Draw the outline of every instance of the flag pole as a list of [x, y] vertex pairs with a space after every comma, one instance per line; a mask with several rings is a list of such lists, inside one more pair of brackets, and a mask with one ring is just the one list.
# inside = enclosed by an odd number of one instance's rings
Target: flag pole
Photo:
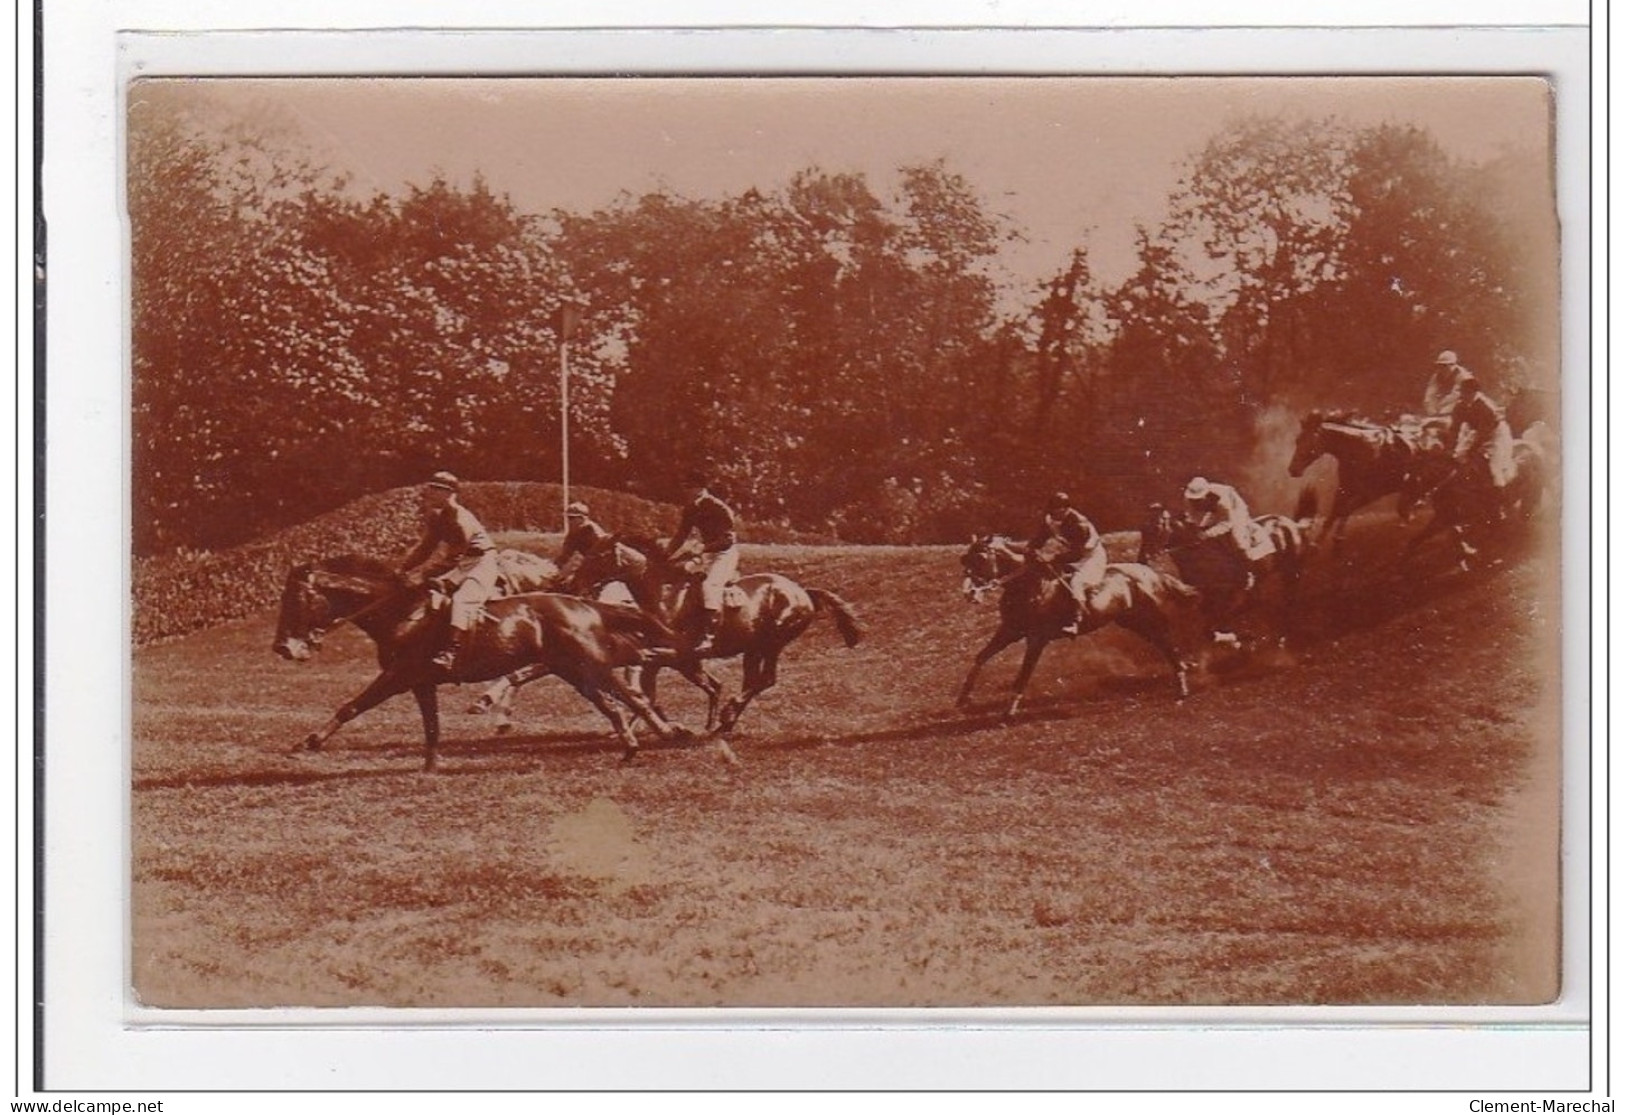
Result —
[[570, 500], [569, 443], [569, 378], [568, 355], [568, 320], [566, 315], [559, 339], [561, 418], [561, 482], [562, 498], [561, 521], [567, 531], [567, 510]]
[[556, 323], [558, 333], [559, 351], [561, 446], [561, 483], [562, 501], [561, 520], [564, 530], [568, 530], [567, 510], [570, 503], [569, 415], [569, 342], [579, 322], [582, 311], [580, 304], [566, 300], [559, 305]]

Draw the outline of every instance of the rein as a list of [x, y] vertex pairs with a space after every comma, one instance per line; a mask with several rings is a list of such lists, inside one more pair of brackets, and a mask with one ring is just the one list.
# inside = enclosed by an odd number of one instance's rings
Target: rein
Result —
[[[357, 577], [349, 577], [313, 569], [309, 578], [310, 587], [317, 589], [337, 589], [358, 592], [369, 592], [377, 587], [376, 583]], [[365, 604], [350, 614], [336, 617], [326, 626], [312, 629], [314, 633], [320, 634], [346, 623], [354, 625], [362, 618], [371, 614], [386, 604], [393, 604], [401, 597], [403, 590], [387, 591], [378, 599]]]

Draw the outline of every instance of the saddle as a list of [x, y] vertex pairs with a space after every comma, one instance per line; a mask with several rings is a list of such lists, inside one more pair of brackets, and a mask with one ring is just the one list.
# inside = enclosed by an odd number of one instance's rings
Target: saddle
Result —
[[[697, 593], [705, 572], [702, 554], [690, 553], [674, 559], [673, 566], [683, 572], [688, 578], [685, 588], [685, 595], [690, 589]], [[738, 608], [744, 606], [747, 596], [739, 586], [739, 576], [737, 572], [725, 583], [722, 599], [724, 609]]]
[[1255, 518], [1249, 524], [1247, 544], [1242, 549], [1249, 562], [1258, 562], [1275, 553], [1276, 547], [1270, 532], [1259, 519]]
[[526, 591], [529, 586], [540, 583], [547, 584], [558, 576], [558, 566], [547, 559], [519, 550], [503, 549], [497, 553], [498, 571], [493, 595], [506, 596]]

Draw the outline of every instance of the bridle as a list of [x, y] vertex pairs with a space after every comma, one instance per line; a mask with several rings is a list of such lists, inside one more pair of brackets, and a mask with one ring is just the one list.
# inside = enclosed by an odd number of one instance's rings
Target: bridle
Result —
[[[324, 570], [310, 569], [296, 582], [303, 593], [320, 593], [323, 588], [369, 594], [377, 590], [378, 584], [360, 577], [332, 573]], [[324, 635], [334, 628], [346, 623], [354, 624], [385, 604], [393, 602], [396, 594], [387, 591], [377, 599], [369, 600], [348, 614], [332, 616], [327, 623], [311, 625], [305, 637], [314, 646], [319, 646]], [[322, 599], [331, 603], [327, 596], [322, 595]]]
[[[1007, 574], [997, 573], [1000, 549], [995, 538], [977, 541], [960, 562], [965, 575], [963, 592], [973, 603], [981, 603], [990, 592], [1007, 586], [1026, 572], [1025, 563], [1020, 563]], [[968, 563], [974, 555], [979, 562], [985, 562], [991, 573], [984, 575], [974, 574]]]

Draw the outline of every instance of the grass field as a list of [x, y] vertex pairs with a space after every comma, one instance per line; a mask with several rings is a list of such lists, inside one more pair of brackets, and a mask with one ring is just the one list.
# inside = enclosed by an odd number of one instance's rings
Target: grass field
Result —
[[[370, 643], [340, 629], [311, 664], [295, 667], [270, 655], [273, 614], [232, 622], [133, 655], [133, 975], [139, 998], [150, 1006], [834, 1006], [1505, 1003], [1549, 1001], [1557, 987], [1557, 596], [1552, 562], [1525, 556], [1467, 575], [1434, 556], [1409, 573], [1396, 564], [1400, 528], [1378, 521], [1311, 573], [1294, 655], [1216, 668], [1185, 703], [1152, 650], [1112, 630], [1048, 649], [1015, 724], [998, 723], [1019, 650], [990, 665], [969, 714], [953, 709], [955, 691], [996, 613], [962, 602], [953, 548], [748, 549], [744, 563], [842, 593], [857, 610], [867, 638], [849, 650], [823, 620], [785, 654], [778, 687], [752, 705], [733, 740], [737, 767], [708, 746], [649, 749], [623, 765], [600, 716], [555, 680], [520, 694], [517, 733], [500, 739], [465, 709], [478, 690], [445, 690], [444, 774], [423, 775], [415, 704], [403, 696], [349, 724], [319, 755], [289, 749], [373, 675]], [[668, 674], [667, 708], [695, 725], [704, 719], [698, 694]]]

